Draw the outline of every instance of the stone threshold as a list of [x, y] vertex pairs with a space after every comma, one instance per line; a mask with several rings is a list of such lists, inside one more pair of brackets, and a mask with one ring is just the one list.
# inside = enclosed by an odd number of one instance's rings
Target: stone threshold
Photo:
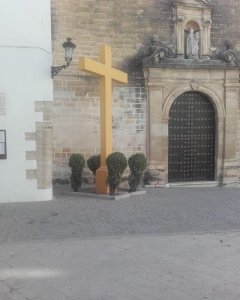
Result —
[[216, 181], [199, 181], [194, 182], [183, 182], [169, 183], [163, 184], [165, 183], [160, 184], [158, 183], [156, 184], [144, 185], [145, 188], [162, 188], [179, 187], [218, 187], [219, 185], [220, 184]]
[[100, 200], [119, 200], [142, 195], [146, 194], [146, 191], [144, 190], [139, 190], [141, 191], [132, 192], [128, 192], [120, 194], [114, 195], [106, 195], [98, 194], [83, 192], [64, 192], [61, 194], [69, 196], [81, 198], [82, 197], [90, 198]]
[[219, 185], [217, 181], [195, 181], [193, 182], [181, 182], [173, 183], [169, 183], [164, 186], [168, 187], [218, 187]]

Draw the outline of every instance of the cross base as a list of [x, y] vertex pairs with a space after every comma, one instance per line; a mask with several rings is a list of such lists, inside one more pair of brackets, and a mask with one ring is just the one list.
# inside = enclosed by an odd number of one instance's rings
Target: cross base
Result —
[[106, 183], [107, 178], [108, 174], [108, 171], [106, 166], [102, 166], [98, 168], [96, 172], [96, 193], [99, 194], [106, 194], [106, 196], [109, 192], [109, 189]]

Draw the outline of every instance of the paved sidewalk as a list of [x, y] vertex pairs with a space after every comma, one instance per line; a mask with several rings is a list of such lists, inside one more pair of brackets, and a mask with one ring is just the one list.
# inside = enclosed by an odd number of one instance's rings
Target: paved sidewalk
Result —
[[240, 300], [240, 189], [204, 188], [167, 188], [165, 189], [149, 189], [146, 195], [115, 201], [79, 198], [57, 195], [54, 201], [46, 202], [0, 204], [0, 300], [123, 300], [198, 300], [202, 299], [217, 300]]
[[240, 189], [204, 188], [166, 188], [162, 189], [148, 189], [145, 195], [116, 201], [106, 200], [100, 200], [85, 198], [78, 198], [59, 195], [52, 201], [47, 202], [15, 203], [0, 204], [0, 241], [35, 240], [47, 239], [51, 240], [71, 238], [81, 238], [136, 234], [161, 234], [212, 233], [224, 231], [240, 231]]
[[17, 242], [1, 244], [0, 275], [0, 299], [7, 300], [119, 300], [196, 300], [204, 299], [215, 300], [240, 300], [240, 233], [233, 234], [161, 236], [155, 235], [146, 236], [116, 237], [93, 239], [27, 242]]

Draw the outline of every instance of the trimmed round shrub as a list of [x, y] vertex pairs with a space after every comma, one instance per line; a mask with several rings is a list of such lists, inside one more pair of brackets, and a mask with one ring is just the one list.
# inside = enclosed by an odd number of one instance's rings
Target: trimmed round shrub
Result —
[[127, 160], [124, 154], [119, 152], [114, 152], [107, 157], [106, 162], [108, 170], [108, 175], [107, 180], [106, 182], [109, 187], [111, 196], [112, 195], [115, 195], [116, 190], [119, 184], [120, 184], [121, 178], [122, 175], [127, 166]]
[[69, 165], [71, 169], [71, 178], [70, 176], [71, 187], [72, 187], [74, 192], [79, 192], [77, 191], [81, 188], [82, 182], [82, 174], [85, 163], [85, 161], [84, 157], [80, 154], [72, 154], [69, 159]]
[[101, 159], [100, 155], [94, 155], [90, 157], [87, 161], [88, 168], [92, 171], [94, 175], [96, 175], [96, 171], [100, 166]]
[[131, 193], [132, 192], [136, 191], [141, 181], [143, 172], [146, 169], [147, 165], [147, 160], [144, 154], [140, 153], [139, 153], [131, 155], [128, 160], [128, 164], [130, 169], [130, 174], [128, 178], [128, 182], [130, 189]]

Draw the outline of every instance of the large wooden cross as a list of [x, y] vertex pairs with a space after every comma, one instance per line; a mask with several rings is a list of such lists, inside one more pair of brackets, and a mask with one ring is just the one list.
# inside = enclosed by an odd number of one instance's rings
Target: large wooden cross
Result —
[[120, 71], [112, 67], [112, 57], [111, 48], [106, 45], [100, 47], [100, 61], [95, 61], [90, 58], [80, 58], [80, 69], [84, 70], [100, 77], [100, 118], [101, 126], [100, 124], [101, 138], [101, 164], [100, 168], [96, 172], [96, 192], [100, 194], [108, 194], [108, 188], [106, 184], [106, 181], [108, 174], [106, 163], [106, 159], [108, 155], [112, 153], [112, 80], [114, 80], [123, 83], [127, 83], [128, 79], [127, 74]]

